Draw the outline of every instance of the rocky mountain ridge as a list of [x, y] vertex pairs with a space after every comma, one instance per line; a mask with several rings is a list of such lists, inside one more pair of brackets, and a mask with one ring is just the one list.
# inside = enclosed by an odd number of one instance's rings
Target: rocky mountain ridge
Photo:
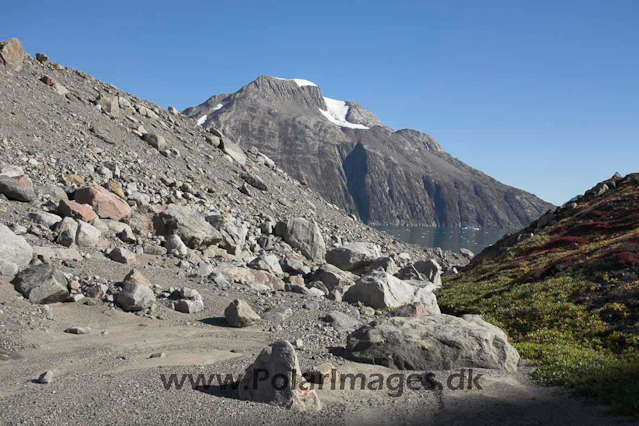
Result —
[[184, 113], [206, 128], [212, 126], [232, 135], [241, 146], [258, 148], [294, 177], [307, 184], [331, 202], [371, 224], [416, 225], [437, 226], [524, 227], [552, 206], [527, 192], [504, 185], [447, 154], [438, 142], [427, 134], [407, 129], [395, 131], [386, 126], [371, 112], [352, 102], [344, 102], [325, 97], [318, 86], [305, 80], [291, 80], [262, 76], [232, 94], [215, 95], [199, 106], [184, 109]]

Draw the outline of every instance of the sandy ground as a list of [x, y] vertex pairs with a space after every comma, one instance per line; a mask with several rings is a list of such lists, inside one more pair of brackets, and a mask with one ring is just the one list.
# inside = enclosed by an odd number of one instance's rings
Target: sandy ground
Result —
[[[588, 405], [567, 395], [566, 390], [538, 387], [526, 377], [531, 367], [523, 366], [519, 374], [513, 375], [485, 370], [473, 372], [485, 375], [479, 380], [483, 390], [411, 390], [405, 387], [402, 396], [392, 397], [386, 385], [383, 390], [333, 390], [326, 388], [317, 391], [324, 408], [319, 412], [295, 413], [267, 405], [239, 400], [233, 390], [217, 386], [193, 388], [187, 381], [182, 389], [165, 389], [161, 376], [189, 374], [241, 374], [264, 346], [280, 338], [294, 339], [300, 332], [295, 330], [295, 323], [306, 323], [305, 314], [317, 317], [322, 313], [299, 310], [283, 324], [283, 331], [271, 332], [268, 325], [258, 325], [244, 329], [228, 328], [220, 318], [223, 308], [234, 295], [221, 296], [207, 295], [210, 302], [205, 312], [197, 315], [184, 315], [159, 307], [163, 320], [145, 318], [111, 309], [101, 303], [91, 307], [80, 303], [54, 304], [52, 320], [39, 312], [41, 308], [19, 299], [6, 278], [0, 281], [0, 308], [3, 327], [14, 327], [24, 349], [0, 363], [0, 424], [60, 424], [280, 424], [407, 425], [430, 424], [477, 425], [489, 424], [524, 425], [581, 425], [632, 424], [622, 419], [606, 416], [604, 408]], [[320, 331], [309, 330], [304, 336], [309, 348], [298, 351], [303, 369], [327, 361], [332, 362], [341, 374], [382, 374], [385, 380], [396, 371], [376, 366], [354, 363], [342, 358], [339, 344], [322, 351], [311, 349], [321, 342]], [[89, 326], [93, 331], [85, 336], [63, 333], [69, 326]], [[39, 375], [48, 370], [55, 371], [55, 382], [45, 385], [34, 382]], [[451, 372], [436, 372], [435, 380], [445, 384]], [[295, 295], [285, 294], [280, 303], [296, 303]], [[149, 358], [152, 353], [165, 352], [165, 358]]]

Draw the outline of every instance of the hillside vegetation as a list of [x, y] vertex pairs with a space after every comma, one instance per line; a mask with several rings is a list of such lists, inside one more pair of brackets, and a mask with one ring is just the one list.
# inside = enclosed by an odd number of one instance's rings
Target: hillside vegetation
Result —
[[538, 367], [533, 377], [547, 385], [567, 385], [581, 395], [592, 397], [603, 403], [611, 405], [613, 412], [624, 415], [639, 416], [639, 226], [639, 173], [622, 178], [618, 175], [597, 185], [573, 202], [546, 214], [519, 233], [509, 235], [477, 256], [465, 271], [446, 280], [438, 296], [442, 311], [453, 314], [480, 313], [487, 320], [506, 330], [523, 357], [533, 359]]

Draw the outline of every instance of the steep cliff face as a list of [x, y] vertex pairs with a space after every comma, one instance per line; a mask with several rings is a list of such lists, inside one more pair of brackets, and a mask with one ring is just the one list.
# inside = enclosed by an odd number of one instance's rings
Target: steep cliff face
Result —
[[531, 194], [503, 184], [450, 156], [433, 137], [414, 130], [393, 130], [382, 124], [374, 114], [354, 102], [345, 102], [325, 97], [318, 86], [304, 80], [290, 80], [261, 76], [235, 93], [213, 96], [201, 105], [185, 109], [184, 114], [197, 120], [206, 128], [212, 126], [234, 136], [243, 147], [254, 146], [272, 158], [287, 172], [317, 191], [327, 199], [371, 224], [447, 226], [516, 227], [526, 226], [552, 206]]

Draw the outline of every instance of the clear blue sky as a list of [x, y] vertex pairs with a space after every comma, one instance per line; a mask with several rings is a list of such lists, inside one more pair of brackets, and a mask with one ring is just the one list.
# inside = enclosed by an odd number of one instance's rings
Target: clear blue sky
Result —
[[617, 172], [624, 174], [639, 170], [639, 1], [392, 1], [175, 1], [110, 1], [106, 2], [84, 1], [39, 1], [13, 2], [1, 12], [0, 39], [20, 37], [29, 53], [46, 52], [52, 60], [81, 70], [160, 105], [182, 108], [200, 103], [211, 95], [235, 91], [262, 74], [311, 80], [319, 84], [327, 97], [356, 101], [377, 114], [383, 122], [394, 128], [413, 128], [431, 134], [454, 156], [508, 184], [525, 189], [558, 204]]

